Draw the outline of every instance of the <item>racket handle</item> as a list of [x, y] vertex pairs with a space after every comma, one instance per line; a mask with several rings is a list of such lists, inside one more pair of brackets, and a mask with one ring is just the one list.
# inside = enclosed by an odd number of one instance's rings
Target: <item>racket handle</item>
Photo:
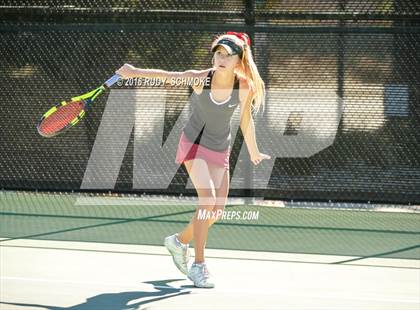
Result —
[[106, 87], [110, 87], [114, 84], [119, 80], [121, 79], [121, 76], [117, 74], [114, 75], [105, 82], [104, 84]]

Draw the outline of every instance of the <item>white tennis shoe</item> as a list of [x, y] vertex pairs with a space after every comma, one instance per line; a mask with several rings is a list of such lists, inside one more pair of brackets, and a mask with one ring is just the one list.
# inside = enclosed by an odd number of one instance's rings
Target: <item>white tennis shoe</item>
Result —
[[172, 256], [173, 261], [176, 266], [183, 274], [188, 275], [188, 262], [190, 258], [189, 245], [185, 245], [180, 242], [177, 238], [178, 234], [174, 234], [165, 238], [164, 243], [165, 246], [169, 252]]
[[190, 279], [194, 284], [194, 286], [201, 288], [214, 288], [215, 284], [210, 281], [210, 274], [205, 263], [199, 264], [193, 263], [188, 273], [188, 279]]

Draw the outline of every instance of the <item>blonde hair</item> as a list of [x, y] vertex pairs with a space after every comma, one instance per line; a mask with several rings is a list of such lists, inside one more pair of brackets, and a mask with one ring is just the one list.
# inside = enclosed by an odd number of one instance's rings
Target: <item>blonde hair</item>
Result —
[[265, 94], [265, 84], [261, 77], [259, 73], [256, 65], [253, 59], [251, 48], [245, 41], [241, 39], [234, 35], [228, 34], [222, 34], [215, 39], [212, 44], [212, 50], [219, 40], [224, 38], [228, 39], [232, 41], [236, 44], [242, 47], [243, 52], [242, 54], [242, 58], [240, 61], [240, 69], [235, 72], [241, 77], [245, 78], [248, 84], [251, 91], [246, 103], [250, 105], [251, 112], [257, 113], [262, 106], [264, 112]]

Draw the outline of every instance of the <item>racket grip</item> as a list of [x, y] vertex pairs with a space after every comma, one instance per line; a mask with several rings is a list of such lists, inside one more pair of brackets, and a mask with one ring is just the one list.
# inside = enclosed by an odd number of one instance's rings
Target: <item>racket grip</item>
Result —
[[106, 87], [110, 87], [114, 84], [119, 80], [121, 79], [121, 76], [117, 74], [114, 75], [105, 82], [104, 84]]

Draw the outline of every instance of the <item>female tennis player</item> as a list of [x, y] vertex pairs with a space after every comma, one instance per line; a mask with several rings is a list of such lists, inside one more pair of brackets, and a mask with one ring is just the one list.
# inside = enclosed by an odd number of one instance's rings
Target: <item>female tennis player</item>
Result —
[[[211, 48], [213, 53], [212, 68], [203, 70], [190, 70], [182, 72], [172, 72], [154, 69], [142, 69], [126, 64], [115, 72], [126, 79], [135, 77], [146, 78], [158, 78], [168, 81], [182, 78], [207, 80], [208, 83], [198, 83], [192, 86], [194, 91], [191, 97], [192, 112], [188, 121], [181, 132], [176, 157], [176, 162], [185, 166], [198, 195], [198, 206], [195, 214], [188, 225], [180, 232], [165, 238], [164, 244], [171, 254], [176, 267], [190, 279], [196, 287], [209, 288], [214, 287], [206, 265], [204, 251], [208, 234], [208, 230], [221, 216], [227, 201], [229, 189], [229, 163], [231, 135], [230, 124], [231, 118], [237, 106], [240, 106], [241, 117], [240, 126], [252, 163], [256, 165], [271, 157], [260, 152], [257, 145], [254, 124], [252, 116], [253, 111], [257, 111], [264, 103], [265, 87], [252, 56], [249, 36], [244, 33], [229, 32], [217, 37], [213, 42]], [[189, 244], [194, 238], [195, 262], [188, 268], [189, 257]]]

